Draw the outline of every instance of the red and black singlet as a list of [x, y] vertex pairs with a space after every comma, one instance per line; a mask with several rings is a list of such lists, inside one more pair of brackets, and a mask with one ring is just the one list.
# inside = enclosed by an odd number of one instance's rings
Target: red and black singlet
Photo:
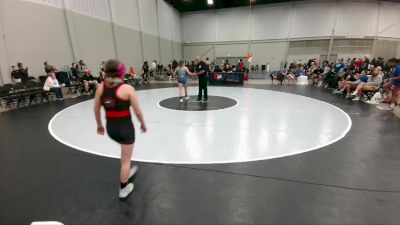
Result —
[[104, 85], [104, 89], [102, 97], [102, 103], [105, 109], [106, 113], [106, 119], [110, 119], [131, 118], [130, 107], [131, 105], [129, 100], [123, 100], [118, 97], [116, 93], [117, 93], [118, 89], [124, 84], [122, 83], [116, 85], [110, 86], [105, 83]]

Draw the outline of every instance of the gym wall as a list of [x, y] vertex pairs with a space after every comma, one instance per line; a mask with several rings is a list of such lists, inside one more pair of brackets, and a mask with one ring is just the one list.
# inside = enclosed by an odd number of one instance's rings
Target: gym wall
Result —
[[181, 14], [163, 0], [98, 0], [94, 1], [80, 0], [0, 0], [0, 66], [0, 82], [7, 83], [11, 81], [10, 74], [10, 67], [18, 62], [23, 62], [29, 69], [30, 76], [36, 76], [45, 75], [43, 62], [48, 60], [50, 64], [60, 67], [68, 65], [83, 58], [90, 68], [97, 74], [101, 61], [117, 57], [129, 66], [134, 66], [139, 72], [143, 61], [159, 60], [165, 65], [174, 60], [182, 59]]

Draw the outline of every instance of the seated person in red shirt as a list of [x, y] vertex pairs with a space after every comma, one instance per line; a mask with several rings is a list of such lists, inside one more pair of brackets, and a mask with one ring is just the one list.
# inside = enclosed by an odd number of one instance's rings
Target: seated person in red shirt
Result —
[[129, 74], [128, 73], [129, 78], [133, 80], [134, 82], [134, 84], [141, 84], [142, 80], [142, 78], [137, 75], [135, 69], [132, 67], [130, 67]]

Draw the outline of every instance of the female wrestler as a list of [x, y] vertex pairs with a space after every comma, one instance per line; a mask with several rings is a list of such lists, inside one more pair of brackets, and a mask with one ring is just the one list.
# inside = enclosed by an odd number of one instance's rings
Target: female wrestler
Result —
[[106, 80], [100, 85], [96, 92], [95, 99], [95, 108], [94, 108], [97, 125], [97, 133], [100, 135], [104, 135], [105, 131], [101, 118], [101, 106], [104, 107], [106, 114], [106, 124], [107, 132], [111, 139], [122, 145], [121, 146], [121, 158], [120, 181], [120, 185], [119, 198], [122, 200], [128, 197], [134, 188], [134, 184], [128, 181], [134, 175], [138, 169], [137, 165], [131, 168], [131, 160], [135, 139], [135, 132], [131, 117], [130, 107], [132, 107], [137, 117], [141, 124], [141, 131], [146, 132], [147, 130], [141, 110], [138, 103], [135, 90], [132, 86], [124, 84], [123, 79], [125, 75], [125, 65], [118, 61], [113, 59], [108, 61], [105, 65]]
[[175, 70], [173, 74], [174, 78], [178, 77], [178, 84], [180, 100], [181, 104], [183, 101], [183, 96], [185, 96], [185, 100], [189, 100], [187, 89], [187, 75], [193, 76], [196, 73], [191, 73], [187, 67], [185, 66], [185, 62], [184, 60], [180, 60], [179, 65]]

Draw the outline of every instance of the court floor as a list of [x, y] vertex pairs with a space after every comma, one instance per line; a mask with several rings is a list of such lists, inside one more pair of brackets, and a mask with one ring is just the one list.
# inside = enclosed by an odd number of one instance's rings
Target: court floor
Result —
[[[320, 224], [396, 224], [400, 219], [400, 155], [398, 140], [400, 133], [398, 117], [367, 104], [349, 101], [331, 95], [323, 89], [314, 87], [253, 84], [242, 87], [210, 87], [210, 95], [215, 96], [215, 102], [198, 103], [193, 99], [183, 105], [174, 99], [177, 92], [174, 84], [151, 84], [138, 88], [138, 95], [149, 126], [149, 133], [143, 135], [138, 132], [134, 162], [141, 168], [135, 180], [136, 189], [128, 201], [120, 202], [117, 198], [119, 161], [117, 147], [108, 138], [96, 136], [92, 113], [93, 100], [86, 96], [48, 104], [34, 106], [0, 114], [0, 224], [29, 223], [33, 221], [54, 220], [69, 224], [260, 224], [295, 223]], [[232, 104], [219, 108], [226, 103], [217, 97], [231, 98]], [[195, 94], [197, 88], [191, 86], [190, 93]]]

